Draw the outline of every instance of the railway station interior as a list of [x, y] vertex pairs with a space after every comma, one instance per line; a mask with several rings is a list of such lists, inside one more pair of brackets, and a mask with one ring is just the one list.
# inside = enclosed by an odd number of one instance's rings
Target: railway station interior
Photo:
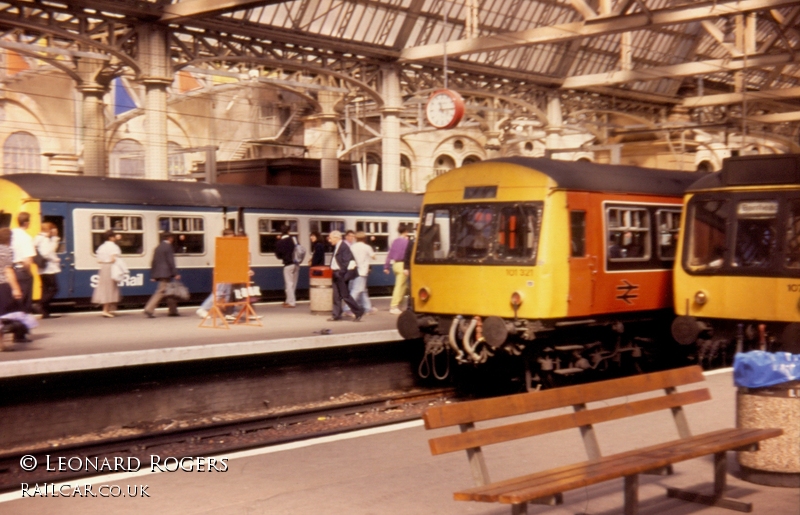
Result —
[[[5, 259], [4, 230], [57, 234], [58, 292], [42, 316], [45, 265], [31, 266], [33, 307], [4, 325], [0, 362], [0, 515], [72, 513], [275, 514], [645, 514], [800, 513], [800, 1], [791, 0], [0, 0], [0, 258]], [[112, 231], [127, 269], [115, 283], [123, 299], [109, 310], [91, 301], [104, 272], [98, 249]], [[364, 270], [335, 261], [347, 230], [367, 242], [375, 253]], [[372, 300], [361, 312], [339, 313], [340, 293], [360, 274]], [[148, 298], [178, 274], [187, 289], [178, 306], [145, 308]], [[151, 266], [155, 251], [167, 241], [176, 269], [166, 281]], [[275, 254], [286, 235], [305, 248], [293, 265]], [[285, 292], [287, 267], [296, 267], [296, 299]], [[758, 365], [779, 372], [780, 380], [753, 378]], [[323, 264], [312, 267], [313, 235], [323, 250]], [[30, 331], [24, 338], [4, 334], [24, 322]]]

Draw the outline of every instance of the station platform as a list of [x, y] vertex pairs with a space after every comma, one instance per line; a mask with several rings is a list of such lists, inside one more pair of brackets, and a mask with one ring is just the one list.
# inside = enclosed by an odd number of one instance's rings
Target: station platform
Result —
[[327, 322], [328, 315], [316, 315], [311, 313], [308, 301], [298, 303], [296, 308], [283, 308], [280, 303], [261, 303], [253, 305], [262, 325], [231, 325], [230, 329], [200, 328], [201, 319], [195, 314], [197, 306], [180, 307], [180, 317], [167, 317], [166, 308], [157, 309], [155, 319], [146, 318], [141, 309], [122, 311], [114, 318], [103, 318], [98, 311], [61, 313], [60, 318], [41, 320], [31, 335], [32, 343], [18, 344], [13, 352], [0, 352], [0, 379], [66, 372], [75, 372], [128, 366], [161, 364], [184, 361], [220, 358], [386, 342], [402, 340], [395, 327], [397, 316], [389, 314], [389, 298], [374, 298], [373, 305], [380, 311], [371, 315], [365, 315], [359, 323], [346, 318], [338, 322]]
[[[246, 515], [288, 514], [307, 515], [325, 514], [372, 515], [377, 513], [399, 515], [442, 514], [508, 515], [510, 507], [479, 503], [455, 502], [452, 493], [471, 484], [470, 469], [464, 452], [431, 457], [426, 439], [451, 430], [425, 431], [420, 421], [226, 455], [227, 472], [149, 472], [149, 463], [138, 472], [111, 475], [74, 482], [92, 485], [95, 492], [103, 485], [120, 487], [125, 497], [22, 497], [21, 491], [0, 495], [0, 515], [27, 514], [87, 515], [161, 513], [176, 515], [204, 515], [231, 513]], [[484, 449], [492, 479], [496, 480], [584, 459], [578, 430], [571, 430]], [[666, 498], [665, 487], [689, 488], [710, 494], [713, 478], [711, 456], [676, 464], [673, 476], [640, 476], [640, 515], [729, 515], [732, 511]], [[677, 438], [669, 413], [654, 413], [596, 426], [603, 453], [610, 454], [647, 443]], [[799, 489], [763, 486], [739, 480], [735, 453], [728, 453], [728, 496], [754, 505], [753, 514], [794, 515], [800, 512], [800, 493]], [[709, 374], [706, 379], [714, 400], [686, 407], [690, 427], [695, 434], [735, 425], [735, 390], [730, 369]], [[555, 515], [610, 515], [623, 513], [623, 483], [621, 479], [565, 493], [565, 504], [553, 507], [529, 506], [528, 513]], [[148, 497], [131, 498], [126, 492], [145, 484]]]

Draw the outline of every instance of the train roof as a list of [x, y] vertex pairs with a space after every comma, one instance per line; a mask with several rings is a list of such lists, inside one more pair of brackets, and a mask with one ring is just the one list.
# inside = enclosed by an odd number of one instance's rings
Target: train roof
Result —
[[708, 175], [693, 183], [687, 191], [691, 192], [730, 187], [790, 185], [800, 185], [800, 154], [779, 154], [775, 155], [757, 155], [732, 157], [724, 160], [722, 169], [718, 172]]
[[165, 181], [58, 175], [50, 174], [13, 174], [0, 177], [17, 185], [32, 198], [44, 201], [144, 205], [210, 207], [235, 207], [303, 211], [308, 210], [325, 211], [381, 212], [386, 213], [405, 212], [418, 214], [421, 204], [421, 196], [409, 193], [382, 192], [285, 186], [252, 186], [224, 184], [213, 184], [183, 181]]
[[556, 182], [559, 188], [570, 190], [618, 193], [634, 193], [671, 196], [683, 196], [687, 189], [698, 177], [697, 172], [685, 172], [641, 167], [629, 165], [612, 165], [592, 163], [587, 161], [567, 161], [544, 158], [509, 157], [483, 161], [489, 163], [493, 162], [514, 164], [535, 170], [548, 176]]

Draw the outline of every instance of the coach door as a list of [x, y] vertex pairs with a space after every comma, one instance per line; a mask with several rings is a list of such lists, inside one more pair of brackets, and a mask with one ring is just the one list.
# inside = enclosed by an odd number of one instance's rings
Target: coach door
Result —
[[589, 193], [568, 193], [567, 197], [570, 238], [569, 269], [570, 273], [569, 282], [568, 317], [591, 315], [593, 306], [594, 286], [597, 263], [597, 258], [590, 252], [594, 246], [590, 245], [593, 234], [588, 226], [589, 221]]

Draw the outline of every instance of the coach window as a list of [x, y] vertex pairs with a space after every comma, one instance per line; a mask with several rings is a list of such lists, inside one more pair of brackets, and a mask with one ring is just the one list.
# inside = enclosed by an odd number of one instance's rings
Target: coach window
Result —
[[417, 245], [415, 260], [419, 262], [426, 262], [443, 260], [449, 257], [450, 249], [450, 228], [451, 218], [449, 209], [430, 209], [425, 212], [419, 234], [419, 241]]
[[122, 255], [143, 255], [144, 251], [143, 244], [143, 220], [141, 216], [131, 215], [92, 215], [92, 254], [105, 241], [104, 234], [107, 230], [112, 230], [117, 234], [118, 238], [116, 242], [122, 251]]
[[201, 217], [158, 217], [159, 233], [169, 232], [174, 235], [173, 243], [173, 247], [176, 254], [185, 254], [199, 255], [205, 253], [205, 242], [204, 219]]
[[754, 200], [737, 202], [736, 215], [737, 222], [734, 261], [733, 266], [754, 268], [759, 267], [768, 267], [777, 246], [777, 224], [778, 200]]
[[259, 233], [259, 251], [261, 255], [274, 254], [276, 249], [277, 243], [281, 235], [281, 229], [283, 225], [288, 225], [290, 236], [297, 238], [298, 234], [298, 221], [295, 219], [282, 219], [260, 218], [258, 223]]
[[516, 205], [512, 206], [505, 206], [499, 209], [498, 228], [495, 253], [497, 258], [502, 260], [525, 259], [535, 256], [540, 215], [537, 207], [528, 205]]
[[10, 213], [6, 213], [0, 212], [0, 228], [3, 228], [10, 227], [12, 217]]
[[681, 211], [677, 210], [670, 210], [660, 209], [656, 213], [658, 232], [658, 245], [657, 249], [658, 257], [662, 260], [674, 260], [675, 258], [678, 235], [680, 225]]
[[456, 230], [454, 242], [456, 258], [471, 259], [480, 259], [488, 256], [491, 244], [494, 238], [495, 208], [486, 206], [467, 206], [457, 212], [454, 226]]
[[333, 248], [328, 241], [328, 236], [332, 231], [337, 230], [341, 232], [344, 236], [345, 228], [345, 222], [342, 220], [325, 220], [318, 219], [309, 221], [309, 228], [310, 232], [319, 232], [325, 245], [325, 252], [332, 252]]
[[607, 231], [607, 254], [609, 261], [615, 262], [636, 261], [647, 261], [650, 257], [650, 216], [647, 209], [635, 207], [606, 207]]
[[787, 268], [800, 269], [800, 199], [793, 199], [789, 201], [788, 212], [788, 217], [786, 225], [786, 237], [785, 244], [786, 248], [785, 257], [785, 265]]
[[727, 230], [730, 207], [730, 202], [725, 200], [694, 198], [689, 205], [689, 217], [686, 225], [689, 231], [685, 266], [696, 270], [715, 269], [721, 268], [724, 263], [727, 245]]
[[367, 243], [377, 252], [387, 252], [389, 248], [388, 242], [389, 240], [389, 226], [388, 222], [372, 221], [356, 221], [356, 231], [362, 231], [366, 233], [367, 237]]
[[570, 225], [571, 257], [585, 257], [586, 235], [586, 211], [574, 210], [570, 212]]

